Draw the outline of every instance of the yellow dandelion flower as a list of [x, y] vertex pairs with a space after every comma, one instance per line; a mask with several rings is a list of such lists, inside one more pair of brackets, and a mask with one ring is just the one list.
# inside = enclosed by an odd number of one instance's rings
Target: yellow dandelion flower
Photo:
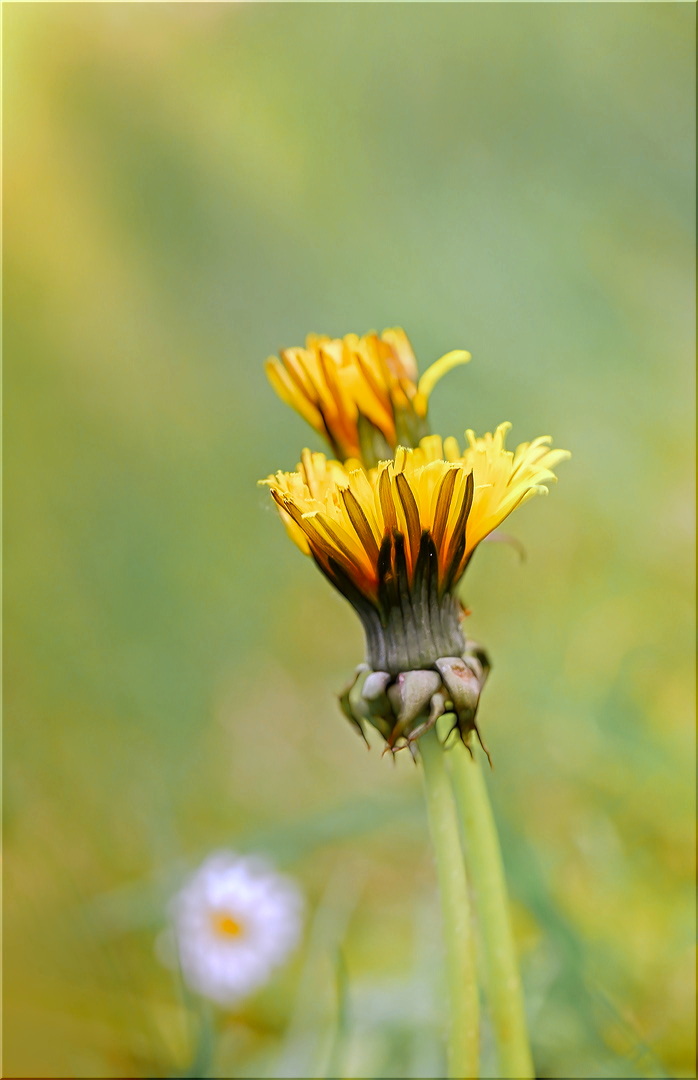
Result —
[[[504, 447], [509, 424], [501, 424], [495, 432], [480, 438], [467, 431], [468, 445], [462, 454], [456, 440], [427, 435], [415, 449], [397, 448], [394, 460], [381, 461], [376, 468], [346, 467], [322, 454], [305, 451], [295, 473], [279, 472], [261, 482], [268, 485], [292, 538], [357, 610], [366, 635], [368, 671], [385, 675], [380, 687], [382, 698], [391, 680], [406, 673], [419, 674], [431, 698], [441, 682], [436, 673], [443, 658], [461, 658], [466, 647], [461, 628], [462, 609], [454, 591], [477, 545], [517, 507], [537, 493], [547, 493], [546, 484], [555, 479], [553, 467], [570, 455], [565, 451], [551, 449], [547, 435], [520, 445], [514, 453]], [[411, 736], [401, 700], [402, 720], [397, 726], [394, 718], [367, 716], [392, 742], [398, 735]]]
[[451, 368], [470, 360], [470, 354], [462, 350], [453, 350], [437, 361], [419, 379], [413, 350], [404, 330], [396, 328], [359, 337], [354, 333], [338, 339], [309, 334], [305, 347], [293, 347], [282, 350], [279, 359], [272, 357], [267, 360], [266, 369], [270, 382], [282, 400], [294, 407], [315, 430], [328, 440], [334, 454], [342, 461], [355, 457], [369, 466], [390, 457], [398, 444], [414, 445], [427, 431], [426, 420], [429, 396], [438, 380]]

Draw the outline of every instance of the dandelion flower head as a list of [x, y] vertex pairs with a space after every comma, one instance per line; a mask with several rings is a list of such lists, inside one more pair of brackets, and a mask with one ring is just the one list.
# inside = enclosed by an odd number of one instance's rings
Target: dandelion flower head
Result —
[[354, 333], [338, 339], [309, 334], [305, 347], [292, 347], [281, 350], [279, 359], [270, 356], [265, 367], [270, 382], [282, 400], [293, 407], [318, 433], [328, 440], [334, 455], [342, 462], [354, 457], [369, 465], [392, 456], [398, 444], [413, 445], [427, 433], [428, 399], [437, 381], [450, 369], [469, 360], [471, 355], [464, 350], [453, 350], [437, 361], [419, 378], [415, 356], [404, 329], [392, 328], [379, 334], [372, 332], [360, 337]]
[[278, 472], [266, 480], [292, 538], [357, 610], [366, 630], [368, 662], [374, 668], [394, 673], [431, 664], [441, 655], [457, 655], [463, 646], [460, 624], [460, 606], [452, 593], [478, 544], [519, 506], [538, 493], [548, 493], [545, 485], [556, 478], [552, 468], [570, 455], [565, 451], [551, 449], [547, 435], [521, 445], [513, 452], [506, 449], [505, 440], [510, 424], [501, 424], [494, 433], [480, 438], [467, 431], [468, 446], [462, 454], [456, 440], [427, 435], [415, 449], [397, 448], [394, 460], [382, 462], [374, 469], [350, 468], [305, 450], [295, 473]]
[[310, 336], [304, 348], [287, 349], [267, 362], [267, 373], [278, 394], [326, 438], [337, 461], [305, 449], [295, 472], [279, 471], [265, 480], [290, 536], [357, 611], [367, 639], [365, 661], [357, 667], [354, 679], [340, 696], [342, 711], [364, 736], [367, 723], [378, 729], [392, 751], [404, 742], [411, 747], [446, 712], [455, 715], [460, 736], [465, 743], [473, 730], [480, 736], [474, 717], [490, 664], [484, 651], [465, 638], [462, 627], [464, 611], [456, 589], [477, 546], [515, 510], [555, 479], [554, 467], [570, 455], [566, 450], [551, 449], [549, 436], [541, 436], [510, 451], [505, 446], [508, 422], [479, 438], [469, 429], [463, 452], [455, 439], [429, 434], [428, 400], [435, 383], [451, 368], [471, 358], [462, 349], [446, 354], [418, 379], [415, 357], [403, 330], [386, 330], [383, 334], [349, 335], [340, 340]]

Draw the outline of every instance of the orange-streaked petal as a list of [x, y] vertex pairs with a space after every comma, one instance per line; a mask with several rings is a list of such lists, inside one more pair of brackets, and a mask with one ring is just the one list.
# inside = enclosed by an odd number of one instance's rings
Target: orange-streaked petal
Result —
[[519, 445], [513, 453], [504, 446], [510, 424], [501, 424], [495, 431], [478, 438], [471, 430], [465, 433], [469, 444], [461, 455], [456, 440], [428, 436], [414, 450], [398, 446], [395, 459], [368, 470], [346, 467], [322, 454], [304, 450], [296, 472], [280, 472], [261, 482], [270, 487], [290, 535], [302, 550], [313, 553], [328, 572], [333, 559], [364, 596], [375, 598], [379, 577], [379, 557], [386, 538], [404, 536], [405, 559], [408, 575], [414, 572], [425, 533], [437, 557], [440, 588], [449, 589], [455, 585], [476, 546], [515, 509], [537, 494], [547, 492], [546, 484], [556, 479], [551, 468], [569, 456], [568, 452], [551, 449], [547, 435]]

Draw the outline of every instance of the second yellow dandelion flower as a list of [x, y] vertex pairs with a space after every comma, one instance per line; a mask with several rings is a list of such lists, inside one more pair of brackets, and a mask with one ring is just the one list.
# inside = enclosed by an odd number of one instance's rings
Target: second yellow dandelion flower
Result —
[[428, 430], [426, 421], [429, 397], [436, 383], [450, 369], [469, 360], [471, 355], [463, 350], [453, 350], [434, 363], [419, 379], [415, 356], [406, 334], [401, 328], [363, 335], [350, 334], [341, 339], [309, 334], [305, 347], [290, 347], [281, 351], [280, 358], [268, 358], [266, 371], [272, 385], [282, 399], [296, 409], [316, 431], [328, 440], [333, 452], [340, 461], [356, 458], [368, 467], [393, 456], [397, 445], [415, 446]]

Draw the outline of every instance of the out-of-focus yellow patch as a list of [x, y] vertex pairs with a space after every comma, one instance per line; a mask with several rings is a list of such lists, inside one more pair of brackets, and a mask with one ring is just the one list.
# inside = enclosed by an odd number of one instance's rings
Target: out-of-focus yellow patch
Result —
[[237, 938], [243, 936], [244, 932], [244, 925], [228, 912], [222, 911], [220, 912], [215, 912], [212, 916], [213, 929], [217, 935], [229, 938]]

